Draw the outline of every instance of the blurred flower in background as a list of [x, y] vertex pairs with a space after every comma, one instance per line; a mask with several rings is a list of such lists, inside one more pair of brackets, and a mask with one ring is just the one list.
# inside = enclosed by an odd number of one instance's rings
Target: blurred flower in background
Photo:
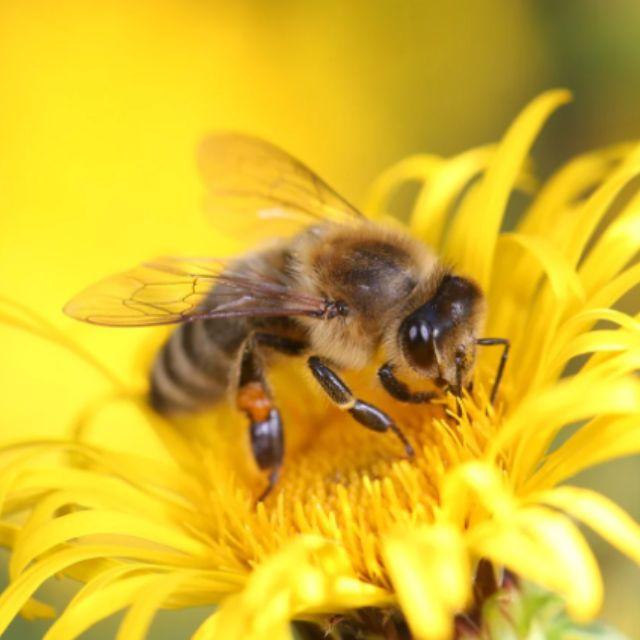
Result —
[[[575, 90], [576, 105], [554, 123], [543, 141], [542, 158], [560, 158], [560, 147], [573, 151], [638, 135], [640, 10], [635, 2], [515, 3], [504, 0], [449, 3], [367, 3], [366, 7], [336, 2], [168, 2], [27, 2], [0, 4], [0, 293], [18, 298], [93, 351], [127, 382], [141, 384], [133, 363], [143, 337], [138, 331], [105, 331], [73, 324], [60, 315], [61, 304], [88, 283], [153, 255], [234, 252], [234, 246], [216, 240], [200, 215], [201, 191], [194, 168], [194, 149], [207, 130], [242, 129], [271, 139], [300, 156], [355, 202], [362, 202], [366, 187], [383, 168], [403, 157], [424, 150], [448, 154], [497, 138], [519, 108], [545, 87], [561, 84]], [[57, 436], [67, 431], [88, 399], [107, 393], [109, 385], [49, 345], [1, 326], [0, 411], [4, 438]], [[606, 619], [629, 631], [638, 623], [632, 604], [640, 586], [638, 577], [608, 556]], [[640, 513], [639, 483], [616, 480], [616, 475], [638, 477], [637, 462], [588, 478], [593, 483], [619, 489], [621, 500], [633, 512]], [[161, 446], [145, 434], [123, 429], [120, 447], [160, 454]], [[127, 408], [114, 406], [103, 419], [103, 440], [113, 447], [119, 436], [111, 431]], [[14, 637], [40, 637], [42, 628], [22, 624]]]

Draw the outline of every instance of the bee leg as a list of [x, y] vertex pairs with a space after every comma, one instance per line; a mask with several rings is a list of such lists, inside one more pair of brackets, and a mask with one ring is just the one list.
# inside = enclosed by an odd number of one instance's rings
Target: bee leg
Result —
[[271, 492], [276, 485], [281, 473], [281, 464], [280, 464], [272, 468], [272, 469], [268, 476], [267, 485], [258, 498], [256, 502], [260, 502], [264, 501]]
[[293, 356], [301, 355], [309, 347], [306, 342], [278, 335], [266, 333], [255, 333], [255, 340], [261, 347], [265, 347], [286, 355]]
[[462, 398], [462, 389], [463, 369], [465, 366], [465, 355], [464, 351], [457, 351], [455, 355], [455, 385], [451, 387], [451, 391], [456, 399], [456, 413], [458, 417], [462, 417], [463, 413]]
[[308, 359], [308, 365], [313, 375], [332, 402], [342, 410], [349, 412], [355, 420], [367, 428], [376, 431], [382, 432], [390, 430], [400, 439], [408, 456], [413, 457], [415, 451], [402, 431], [388, 415], [373, 405], [355, 398], [352, 392], [340, 377], [317, 356], [313, 356]]
[[377, 372], [378, 377], [382, 385], [389, 395], [401, 402], [417, 404], [422, 403], [428, 403], [438, 395], [432, 392], [412, 392], [407, 385], [396, 377], [393, 370], [393, 365], [386, 363]]
[[480, 346], [502, 346], [503, 350], [494, 381], [490, 397], [491, 404], [493, 404], [495, 400], [501, 382], [508, 357], [510, 348], [510, 341], [505, 338], [482, 338], [476, 340], [476, 344]]
[[268, 485], [257, 501], [264, 500], [276, 484], [280, 473], [284, 452], [284, 434], [282, 421], [278, 410], [274, 405], [263, 372], [262, 364], [258, 356], [250, 346], [245, 351], [242, 361], [237, 396], [237, 407], [246, 414], [249, 420], [251, 449], [257, 465], [263, 471], [269, 470]]

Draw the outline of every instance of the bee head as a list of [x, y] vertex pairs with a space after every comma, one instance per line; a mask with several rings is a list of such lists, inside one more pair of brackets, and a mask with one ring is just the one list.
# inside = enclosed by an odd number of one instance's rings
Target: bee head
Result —
[[457, 387], [465, 382], [472, 368], [475, 357], [475, 344], [482, 316], [483, 298], [478, 286], [470, 280], [458, 276], [446, 275], [442, 280], [433, 297], [406, 317], [400, 326], [398, 336], [400, 349], [409, 366], [418, 373], [439, 383]]

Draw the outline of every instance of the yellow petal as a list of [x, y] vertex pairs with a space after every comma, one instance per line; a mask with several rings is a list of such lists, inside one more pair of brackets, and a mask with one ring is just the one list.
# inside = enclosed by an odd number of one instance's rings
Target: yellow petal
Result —
[[[97, 622], [109, 616], [127, 606], [141, 593], [151, 585], [157, 575], [144, 573], [140, 575], [131, 575], [109, 582], [103, 581], [98, 588], [92, 589], [90, 594], [85, 594], [80, 598], [75, 598], [67, 607], [62, 615], [57, 619], [44, 636], [43, 640], [73, 640]], [[89, 582], [85, 589], [92, 584]], [[133, 568], [128, 568], [130, 573]]]
[[620, 298], [635, 287], [640, 281], [640, 264], [634, 264], [623, 271], [610, 281], [603, 286], [592, 295], [589, 300], [589, 306], [593, 308], [613, 306]]
[[67, 549], [56, 553], [40, 561], [26, 571], [18, 579], [14, 580], [10, 584], [0, 596], [0, 635], [4, 632], [13, 619], [36, 591], [46, 580], [70, 566], [74, 564], [98, 557], [103, 557], [108, 555], [107, 549], [93, 548], [77, 548]]
[[629, 416], [601, 416], [583, 426], [555, 450], [547, 456], [542, 466], [533, 477], [528, 487], [532, 490], [557, 484], [575, 475], [581, 471], [606, 461], [640, 452], [640, 418], [636, 413]]
[[565, 321], [559, 329], [557, 337], [554, 346], [561, 347], [572, 338], [587, 330], [590, 327], [600, 321], [605, 321], [619, 325], [619, 326], [634, 332], [640, 331], [640, 322], [639, 322], [627, 314], [617, 310], [606, 308], [588, 308], [573, 315]]
[[190, 573], [179, 572], [171, 574], [162, 575], [158, 577], [134, 599], [118, 630], [116, 640], [144, 640], [155, 615], [173, 592], [189, 579]]
[[579, 336], [571, 341], [558, 353], [548, 363], [549, 370], [559, 376], [567, 362], [571, 359], [578, 356], [593, 353], [623, 352], [633, 350], [640, 350], [640, 330], [630, 330], [618, 329], [616, 330], [597, 330]]
[[26, 602], [20, 611], [20, 615], [27, 620], [44, 619], [50, 619], [56, 617], [56, 609], [51, 606], [32, 598]]
[[512, 462], [514, 470], [513, 478], [516, 485], [524, 482], [535, 468], [552, 439], [563, 426], [601, 414], [626, 414], [640, 411], [640, 384], [634, 379], [620, 379], [603, 377], [597, 370], [574, 376], [559, 383], [526, 399], [507, 420], [489, 446], [489, 457], [495, 457], [509, 443], [515, 444], [516, 452]]
[[545, 586], [562, 595], [566, 602], [569, 613], [577, 620], [583, 621], [592, 619], [598, 612], [602, 599], [602, 581], [596, 562], [586, 542], [578, 530], [565, 516], [540, 507], [532, 507], [525, 509], [520, 509], [510, 521], [487, 522], [470, 529], [468, 536], [469, 545], [479, 557], [487, 557], [498, 565], [503, 564], [520, 576]]
[[640, 525], [631, 518], [624, 510], [607, 498], [589, 489], [567, 486], [563, 486], [531, 496], [531, 499], [548, 504], [561, 510], [585, 523], [624, 554], [633, 559], [636, 563], [640, 564]]
[[220, 638], [251, 640], [261, 640], [265, 638], [276, 640], [294, 640], [289, 622], [284, 620], [279, 624], [268, 629], [268, 635], [260, 635], [261, 631], [257, 633], [247, 630], [243, 624], [243, 612], [238, 606], [235, 600], [229, 599], [223, 602], [223, 606], [227, 607], [227, 612], [223, 617], [218, 610], [203, 622], [192, 636], [192, 640], [216, 640]]
[[445, 640], [453, 635], [453, 615], [464, 609], [470, 597], [471, 585], [471, 573], [470, 562], [464, 540], [458, 527], [442, 524], [393, 535], [386, 540], [383, 548], [386, 565], [395, 588], [400, 606], [415, 637], [424, 640]]
[[209, 548], [183, 532], [177, 527], [172, 527], [165, 523], [154, 522], [135, 515], [106, 510], [90, 510], [60, 516], [40, 527], [27, 538], [23, 538], [14, 551], [11, 561], [12, 576], [20, 573], [36, 557], [62, 543], [85, 536], [96, 535], [121, 535], [134, 537], [168, 547], [186, 554], [206, 557]]
[[474, 176], [483, 171], [495, 151], [495, 145], [488, 145], [483, 147], [472, 149], [450, 159], [444, 160], [435, 167], [419, 193], [412, 211], [412, 215], [409, 224], [414, 234], [432, 247], [437, 248], [441, 245], [446, 222], [455, 200]]
[[290, 638], [289, 622], [297, 616], [310, 613], [333, 613], [365, 606], [378, 606], [387, 605], [393, 600], [386, 591], [357, 579], [345, 551], [339, 545], [315, 536], [298, 536], [276, 554], [255, 568], [241, 592], [224, 600], [216, 613], [203, 624], [194, 636], [197, 640], [216, 637], [243, 638], [254, 640], [265, 638]]
[[427, 182], [440, 165], [443, 159], [438, 156], [434, 155], [421, 154], [406, 158], [382, 172], [370, 187], [364, 211], [374, 219], [378, 218], [388, 212], [389, 201], [394, 194], [395, 190], [405, 183], [414, 181]]
[[508, 491], [503, 478], [497, 468], [489, 464], [478, 462], [469, 462], [456, 467], [446, 475], [442, 491], [442, 507], [443, 517], [449, 521], [458, 523], [460, 527], [464, 526], [469, 513], [472, 509], [471, 505], [480, 505], [492, 516], [503, 519], [510, 519], [516, 506], [513, 496]]
[[588, 198], [575, 214], [573, 225], [567, 227], [565, 237], [561, 239], [559, 245], [563, 250], [570, 264], [577, 265], [592, 235], [600, 222], [606, 215], [615, 199], [626, 185], [640, 173], [640, 148], [636, 147], [629, 155], [621, 166], [592, 194]]
[[[545, 93], [534, 100], [518, 117], [506, 133], [489, 165], [474, 199], [475, 211], [465, 209], [465, 216], [459, 215], [454, 221], [451, 233], [448, 239], [446, 251], [447, 255], [457, 260], [463, 272], [471, 274], [484, 289], [488, 288], [494, 254], [495, 245], [508, 200], [532, 144], [544, 122], [554, 110], [570, 99], [570, 94], [562, 89]], [[476, 230], [472, 235], [467, 231], [472, 228]]]
[[544, 272], [547, 276], [555, 297], [558, 301], [567, 302], [584, 300], [585, 296], [582, 285], [577, 274], [559, 251], [543, 238], [528, 236], [516, 233], [505, 233], [500, 236], [499, 243], [513, 243], [523, 248], [540, 263]]
[[640, 205], [638, 196], [627, 206], [626, 213], [609, 225], [590, 252], [580, 267], [580, 276], [587, 292], [595, 292], [604, 285], [628, 263], [636, 254], [640, 245], [640, 214], [637, 209]]
[[614, 164], [624, 159], [633, 148], [632, 144], [624, 143], [605, 149], [600, 149], [573, 158], [560, 168], [547, 180], [534, 201], [524, 214], [518, 225], [518, 230], [523, 233], [547, 236], [551, 231], [553, 235], [554, 225], [561, 214], [592, 190], [604, 180], [608, 179]]

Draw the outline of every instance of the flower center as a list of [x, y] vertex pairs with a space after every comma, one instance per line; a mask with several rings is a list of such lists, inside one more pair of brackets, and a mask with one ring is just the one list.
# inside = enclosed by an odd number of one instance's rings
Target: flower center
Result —
[[[471, 457], [473, 448], [482, 446], [469, 424], [446, 415], [443, 404], [401, 405], [378, 391], [374, 402], [395, 419], [415, 449], [415, 457], [408, 459], [401, 442], [392, 432], [378, 433], [363, 428], [348, 415], [322, 402], [301, 385], [296, 391], [296, 397], [280, 402], [286, 422], [286, 453], [281, 479], [263, 504], [254, 502], [265, 484], [264, 476], [253, 471], [245, 478], [239, 476], [226, 482], [217, 475], [216, 451], [209, 451], [209, 462], [212, 506], [206, 526], [215, 544], [225, 546], [234, 563], [256, 564], [299, 533], [317, 535], [336, 541], [346, 548], [358, 574], [363, 579], [386, 588], [390, 586], [381, 558], [380, 539], [396, 528], [431, 523], [438, 504], [442, 477], [449, 467]], [[281, 391], [277, 397], [287, 398]]]

